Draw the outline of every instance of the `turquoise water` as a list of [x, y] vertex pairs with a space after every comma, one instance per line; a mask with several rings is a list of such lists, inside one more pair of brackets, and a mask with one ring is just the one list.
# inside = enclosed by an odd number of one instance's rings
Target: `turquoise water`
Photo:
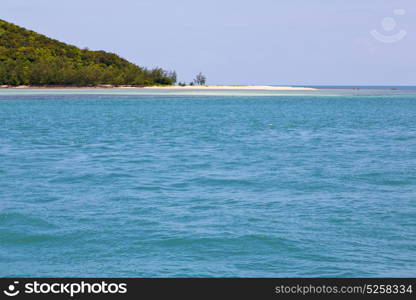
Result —
[[310, 276], [345, 277], [416, 276], [416, 92], [330, 91], [302, 93], [219, 92], [212, 94], [197, 93], [84, 91], [27, 91], [7, 90], [0, 92], [0, 276], [185, 277], [277, 277]]

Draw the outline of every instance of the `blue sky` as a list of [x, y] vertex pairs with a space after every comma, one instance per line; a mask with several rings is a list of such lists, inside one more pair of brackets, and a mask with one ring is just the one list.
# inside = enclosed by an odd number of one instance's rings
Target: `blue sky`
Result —
[[[173, 0], [75, 0], [68, 1], [46, 0], [1, 0], [0, 18], [80, 47], [114, 52], [139, 65], [150, 67], [158, 66], [177, 71], [179, 80], [188, 82], [200, 71], [206, 75], [210, 84], [345, 85], [416, 85], [416, 0], [259, 0], [255, 1], [237, 0], [213, 0], [209, 1]], [[391, 40], [395, 42], [386, 43], [384, 39]]]

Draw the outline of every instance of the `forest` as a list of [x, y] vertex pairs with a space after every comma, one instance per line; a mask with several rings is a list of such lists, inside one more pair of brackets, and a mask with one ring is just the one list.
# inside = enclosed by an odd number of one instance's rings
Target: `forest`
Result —
[[120, 86], [122, 85], [139, 86], [162, 85], [171, 85], [176, 83], [176, 72], [169, 72], [160, 68], [148, 69], [138, 66], [114, 54], [103, 51], [94, 51], [83, 49], [55, 40], [0, 19], [0, 85], [9, 85], [14, 86], [23, 85], [46, 86], [85, 86], [108, 85]]

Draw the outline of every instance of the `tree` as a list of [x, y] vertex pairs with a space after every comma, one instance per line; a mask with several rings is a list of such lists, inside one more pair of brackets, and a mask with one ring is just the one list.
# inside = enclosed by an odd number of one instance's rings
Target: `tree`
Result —
[[206, 78], [200, 71], [199, 75], [198, 73], [195, 79], [194, 78], [194, 83], [197, 85], [205, 85], [206, 83]]
[[176, 71], [169, 71], [171, 72], [167, 72], [166, 77], [170, 78], [172, 80], [172, 84], [176, 84], [177, 80], [177, 75]]

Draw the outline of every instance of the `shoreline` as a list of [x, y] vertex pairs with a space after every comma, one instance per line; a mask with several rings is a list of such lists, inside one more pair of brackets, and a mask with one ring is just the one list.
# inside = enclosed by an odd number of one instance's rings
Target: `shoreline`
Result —
[[270, 86], [248, 85], [208, 85], [204, 86], [177, 86], [155, 87], [144, 87], [144, 89], [162, 89], [185, 90], [259, 90], [266, 91], [264, 90], [285, 91], [307, 91], [318, 90], [315, 88], [302, 87], [280, 86]]
[[318, 90], [315, 88], [302, 87], [280, 86], [270, 86], [248, 85], [215, 85], [193, 86], [126, 86], [99, 85], [93, 86], [35, 86], [25, 85], [17, 86], [1, 85], [0, 89], [136, 89], [159, 90], [242, 90], [273, 91], [309, 91]]

